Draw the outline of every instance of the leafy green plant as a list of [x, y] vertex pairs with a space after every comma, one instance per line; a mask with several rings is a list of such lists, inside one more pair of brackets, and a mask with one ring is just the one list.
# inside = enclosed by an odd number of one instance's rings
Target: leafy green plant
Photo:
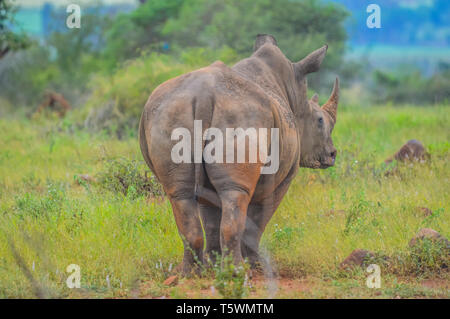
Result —
[[238, 299], [242, 298], [248, 294], [247, 273], [249, 269], [249, 265], [245, 262], [236, 266], [233, 262], [232, 254], [225, 254], [225, 256], [216, 256], [216, 262], [213, 266], [215, 277], [214, 282], [214, 286], [223, 298], [228, 299]]
[[272, 235], [272, 239], [270, 243], [270, 248], [275, 248], [280, 246], [284, 246], [284, 247], [288, 245], [295, 239], [299, 239], [303, 236], [304, 230], [302, 227], [298, 227], [286, 226], [281, 228], [279, 227], [276, 228]]
[[344, 234], [348, 234], [352, 231], [356, 231], [362, 227], [364, 223], [364, 215], [368, 212], [370, 205], [369, 201], [366, 200], [364, 191], [360, 191], [357, 197], [354, 201], [352, 205], [346, 218], [345, 226], [344, 230]]
[[122, 138], [131, 129], [136, 132], [143, 107], [153, 90], [162, 83], [170, 79], [198, 68], [206, 66], [219, 59], [226, 63], [237, 61], [237, 55], [232, 49], [225, 47], [216, 50], [201, 48], [194, 48], [186, 49], [179, 57], [147, 51], [143, 51], [139, 57], [124, 64], [111, 75], [98, 75], [92, 81], [93, 93], [84, 107], [75, 115], [79, 121], [84, 121], [85, 126], [91, 131], [100, 131], [105, 130]]
[[26, 48], [29, 44], [30, 41], [27, 36], [23, 33], [17, 33], [17, 24], [14, 17], [17, 9], [12, 1], [6, 0], [0, 2], [0, 59], [4, 57], [7, 53], [11, 51], [15, 51]]
[[406, 251], [397, 252], [389, 257], [390, 264], [389, 267], [392, 273], [409, 276], [411, 275], [423, 277], [439, 277], [440, 275], [448, 273], [448, 268], [450, 264], [450, 245], [444, 240], [433, 240], [429, 238], [423, 238], [414, 245], [409, 247]]
[[439, 219], [444, 213], [444, 208], [440, 208], [436, 210], [435, 210], [421, 222], [424, 227], [430, 227], [432, 223], [433, 223]]
[[17, 213], [21, 216], [30, 216], [38, 218], [39, 217], [48, 216], [53, 213], [58, 213], [61, 209], [65, 196], [66, 188], [64, 184], [62, 183], [51, 181], [47, 181], [47, 190], [44, 196], [36, 193], [27, 193], [22, 196], [17, 196], [15, 203], [15, 209]]
[[417, 244], [410, 248], [409, 255], [408, 257], [411, 270], [417, 274], [438, 273], [443, 269], [447, 269], [450, 265], [450, 248], [446, 242], [437, 240], [434, 241], [427, 238], [423, 238], [425, 239], [420, 240]]
[[145, 164], [139, 161], [132, 160], [122, 157], [106, 161], [103, 170], [98, 175], [99, 185], [105, 189], [118, 193], [121, 193], [129, 198], [134, 199], [138, 197], [146, 195], [160, 196], [164, 193], [161, 186], [153, 175], [148, 176], [148, 170], [145, 170]]

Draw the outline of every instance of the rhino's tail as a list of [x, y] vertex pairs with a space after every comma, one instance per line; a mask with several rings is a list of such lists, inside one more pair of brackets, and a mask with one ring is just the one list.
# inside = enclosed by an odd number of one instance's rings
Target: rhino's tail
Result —
[[141, 152], [143, 156], [145, 161], [153, 173], [157, 177], [150, 158], [147, 141], [145, 133], [145, 126], [144, 128], [146, 115], [146, 110], [144, 110], [141, 116], [140, 122], [139, 125], [139, 141]]
[[[221, 207], [221, 201], [219, 197], [215, 191], [204, 187], [207, 177], [207, 175], [204, 164], [203, 152], [205, 145], [205, 141], [202, 137], [202, 144], [201, 149], [202, 152], [201, 163], [194, 163], [195, 184], [194, 189], [194, 197], [196, 201], [205, 201], [217, 207]], [[206, 130], [211, 127], [212, 118], [214, 111], [214, 107], [215, 101], [214, 97], [213, 97], [207, 101], [198, 100], [195, 96], [192, 101], [193, 119], [202, 121], [202, 136], [203, 137]]]

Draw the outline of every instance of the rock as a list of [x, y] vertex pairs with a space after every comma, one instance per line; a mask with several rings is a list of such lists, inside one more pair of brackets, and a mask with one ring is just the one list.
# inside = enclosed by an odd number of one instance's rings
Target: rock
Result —
[[168, 277], [163, 283], [164, 285], [169, 286], [174, 286], [178, 284], [178, 276], [176, 275], [175, 275]]
[[419, 241], [425, 239], [423, 238], [427, 238], [432, 241], [436, 241], [445, 243], [448, 248], [450, 245], [449, 241], [435, 230], [428, 228], [421, 228], [418, 233], [410, 240], [409, 245], [411, 247], [415, 246]]
[[430, 155], [426, 151], [424, 145], [419, 141], [413, 139], [404, 144], [394, 155], [386, 160], [385, 163], [388, 164], [394, 160], [394, 159], [400, 162], [415, 161], [423, 162], [428, 159], [429, 159]]
[[59, 94], [55, 92], [50, 91], [46, 91], [45, 95], [44, 100], [40, 105], [34, 114], [38, 114], [43, 112], [43, 110], [47, 108], [53, 112], [57, 112], [60, 118], [63, 118], [68, 111], [72, 108], [68, 101], [64, 98], [62, 94]]
[[421, 214], [425, 217], [431, 216], [433, 212], [432, 210], [426, 207], [416, 207], [416, 211]]
[[348, 268], [352, 268], [356, 266], [364, 266], [365, 262], [370, 258], [374, 258], [375, 256], [373, 252], [367, 250], [361, 249], [355, 249], [342, 263], [341, 261], [340, 267], [343, 269]]

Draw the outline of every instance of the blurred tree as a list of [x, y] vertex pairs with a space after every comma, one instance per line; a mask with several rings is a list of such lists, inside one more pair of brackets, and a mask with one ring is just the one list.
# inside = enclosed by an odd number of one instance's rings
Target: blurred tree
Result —
[[18, 108], [26, 106], [29, 112], [34, 111], [40, 101], [42, 93], [48, 88], [50, 83], [59, 83], [61, 69], [60, 71], [50, 59], [51, 53], [49, 49], [43, 46], [33, 44], [28, 49], [6, 56], [0, 63], [0, 96], [4, 97]]
[[120, 62], [130, 58], [134, 58], [140, 55], [140, 50], [150, 45], [155, 49], [159, 50], [163, 48], [161, 30], [166, 20], [170, 17], [176, 16], [178, 11], [184, 0], [153, 0], [142, 3], [137, 9], [130, 13], [118, 15], [109, 27], [105, 34], [106, 40], [106, 46], [104, 50], [104, 60], [109, 69], [113, 68]]
[[82, 19], [82, 28], [68, 29], [65, 23], [67, 15], [65, 10], [51, 13], [53, 17], [52, 22], [49, 26], [50, 34], [45, 40], [39, 43], [34, 41], [28, 49], [7, 56], [0, 65], [0, 94], [19, 107], [24, 106], [34, 111], [42, 100], [47, 89], [63, 95], [72, 105], [77, 106], [83, 99], [83, 94], [88, 88], [89, 79], [94, 74], [102, 69], [101, 51], [104, 45], [103, 37], [103, 28], [108, 22], [100, 15], [96, 14], [98, 8], [92, 8], [91, 11], [84, 12]]
[[[98, 13], [96, 7], [89, 12], [83, 14], [82, 21], [82, 28], [77, 28], [69, 29], [65, 26], [57, 25], [52, 26], [53, 31], [47, 39], [47, 44], [51, 47], [55, 54], [54, 61], [62, 72], [65, 77], [63, 82], [70, 85], [86, 83], [89, 75], [101, 69], [102, 65], [100, 57], [101, 51], [104, 46], [103, 32], [105, 27], [109, 22], [108, 18]], [[66, 13], [62, 13], [60, 17], [58, 16], [53, 20], [59, 23], [65, 22]]]
[[[418, 69], [416, 69], [410, 65], [406, 65], [402, 68], [400, 67], [395, 70], [386, 71], [377, 70], [373, 73], [375, 85], [372, 93], [374, 101], [380, 103], [392, 102], [397, 103], [410, 103], [414, 104], [433, 103], [448, 103], [450, 100], [450, 70], [443, 67], [429, 78], [423, 76]], [[446, 65], [443, 61], [440, 65]]]
[[16, 11], [16, 9], [9, 0], [0, 0], [0, 59], [2, 58], [9, 52], [18, 50], [23, 49], [29, 45], [29, 41], [25, 34], [19, 32], [15, 32], [13, 29], [15, 25], [14, 15]]
[[185, 0], [178, 16], [171, 17], [165, 25], [162, 33], [179, 47], [194, 46], [206, 46], [217, 48], [226, 45], [236, 50], [240, 53], [247, 55], [251, 52], [254, 39], [257, 33], [269, 33], [275, 36], [281, 49], [291, 60], [296, 61], [326, 43], [331, 47], [325, 63], [325, 67], [336, 66], [340, 64], [344, 51], [346, 34], [343, 23], [348, 14], [341, 6], [337, 6], [331, 3], [324, 3], [318, 0], [262, 0], [258, 1], [248, 0]]
[[270, 33], [276, 37], [280, 47], [290, 60], [298, 60], [327, 42], [330, 48], [324, 67], [335, 67], [341, 64], [345, 46], [346, 34], [343, 23], [348, 14], [343, 7], [317, 0], [222, 0], [152, 0], [144, 3], [131, 13], [122, 15], [117, 18], [107, 32], [107, 45], [105, 51], [105, 58], [110, 61], [110, 65], [139, 55], [139, 50], [145, 47], [158, 51], [169, 50], [179, 52], [188, 47], [208, 47], [216, 50], [224, 46], [230, 47], [242, 55], [247, 55], [251, 52], [255, 36], [259, 33]]

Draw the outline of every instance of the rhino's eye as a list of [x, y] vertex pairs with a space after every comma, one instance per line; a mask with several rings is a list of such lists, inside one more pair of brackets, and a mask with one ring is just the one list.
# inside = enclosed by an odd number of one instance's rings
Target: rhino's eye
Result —
[[318, 121], [320, 125], [323, 124], [323, 119], [321, 116], [318, 120]]

